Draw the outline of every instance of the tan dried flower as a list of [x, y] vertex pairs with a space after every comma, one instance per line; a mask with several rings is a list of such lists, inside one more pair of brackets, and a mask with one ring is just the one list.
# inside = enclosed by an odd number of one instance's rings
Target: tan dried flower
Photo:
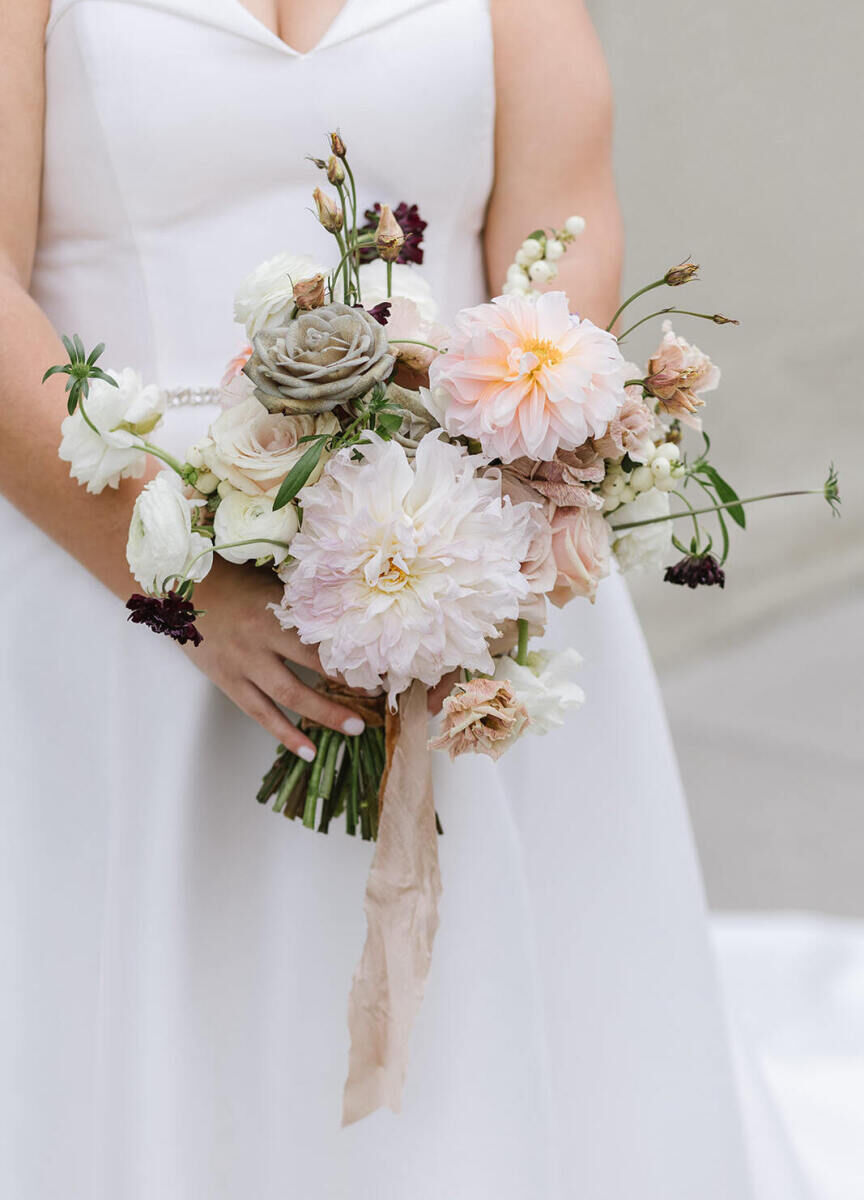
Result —
[[477, 677], [464, 684], [458, 684], [443, 705], [443, 723], [441, 735], [429, 741], [429, 748], [447, 750], [452, 759], [464, 753], [482, 753], [495, 760], [518, 738], [529, 722], [527, 710], [517, 699], [509, 682]]
[[658, 399], [660, 408], [674, 416], [690, 415], [705, 403], [700, 394], [716, 389], [719, 383], [720, 371], [710, 358], [695, 346], [675, 334], [670, 322], [666, 321], [663, 326], [664, 337], [658, 349], [648, 363], [648, 375], [642, 383], [646, 390]]
[[395, 357], [389, 352], [386, 331], [365, 310], [340, 303], [332, 303], [301, 314], [282, 328], [259, 333], [253, 340], [253, 353], [243, 370], [255, 385], [255, 395], [270, 411], [296, 413], [323, 412], [363, 395], [392, 372]]
[[328, 181], [334, 186], [339, 185], [345, 181], [345, 170], [341, 160], [332, 154], [326, 166]]
[[313, 277], [298, 282], [294, 287], [293, 299], [296, 306], [302, 311], [309, 311], [323, 306], [325, 302], [325, 280], [323, 274], [317, 274]]
[[669, 286], [679, 286], [687, 283], [696, 277], [700, 266], [688, 260], [675, 267], [669, 269], [664, 276], [665, 283]]
[[339, 158], [345, 158], [347, 151], [343, 140], [338, 130], [329, 134], [331, 149], [332, 153]]
[[375, 247], [380, 257], [386, 261], [395, 262], [404, 243], [405, 239], [403, 230], [396, 220], [389, 206], [382, 205], [379, 221], [375, 234]]
[[333, 199], [316, 187], [313, 193], [319, 221], [328, 232], [334, 233], [341, 230], [344, 219], [342, 211]]

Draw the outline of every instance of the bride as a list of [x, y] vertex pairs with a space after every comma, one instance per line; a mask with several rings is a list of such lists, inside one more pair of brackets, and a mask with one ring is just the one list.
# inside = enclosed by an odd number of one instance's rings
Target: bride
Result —
[[[520, 744], [499, 767], [483, 759], [436, 760], [444, 895], [435, 958], [415, 1036], [403, 1111], [338, 1128], [347, 1050], [345, 999], [364, 935], [361, 900], [371, 847], [265, 818], [249, 793], [277, 738], [302, 754], [312, 748], [282, 709], [355, 733], [353, 713], [313, 692], [295, 673], [318, 660], [266, 612], [278, 589], [265, 575], [216, 566], [199, 591], [205, 644], [188, 655], [125, 622], [125, 535], [139, 480], [93, 499], [76, 486], [57, 457], [63, 386], [39, 386], [44, 368], [62, 359], [58, 330], [107, 341], [106, 366], [133, 365], [172, 393], [218, 384], [226, 348], [237, 344], [231, 291], [256, 263], [286, 248], [327, 252], [326, 236], [306, 212], [316, 173], [304, 158], [338, 124], [369, 189], [362, 202], [417, 203], [428, 223], [426, 271], [447, 315], [498, 290], [515, 247], [532, 228], [584, 213], [589, 231], [563, 265], [561, 283], [583, 313], [604, 323], [616, 306], [621, 240], [610, 162], [611, 98], [602, 56], [580, 0], [371, 0], [1, 0], [0, 149], [4, 163], [0, 263], [4, 336], [0, 356], [0, 642], [3, 668], [0, 1061], [0, 1194], [19, 1200], [246, 1200], [342, 1200], [800, 1200], [806, 1193], [750, 1080], [737, 1086], [708, 944], [701, 888], [657, 688], [623, 583], [609, 580], [596, 606], [574, 605], [551, 623], [549, 643], [580, 650], [588, 704], [563, 732]], [[182, 451], [215, 417], [212, 404], [172, 404], [164, 440]]]

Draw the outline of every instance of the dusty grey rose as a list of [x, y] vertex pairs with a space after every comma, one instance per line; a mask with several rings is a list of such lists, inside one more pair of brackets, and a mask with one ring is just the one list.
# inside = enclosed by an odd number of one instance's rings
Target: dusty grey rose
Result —
[[363, 309], [356, 309], [341, 303], [334, 303], [300, 314], [286, 325], [271, 331], [263, 330], [253, 338], [253, 353], [243, 370], [254, 384], [256, 397], [271, 411], [300, 414], [328, 411], [364, 394], [377, 382], [386, 379], [393, 369], [394, 357], [390, 353], [385, 329]]

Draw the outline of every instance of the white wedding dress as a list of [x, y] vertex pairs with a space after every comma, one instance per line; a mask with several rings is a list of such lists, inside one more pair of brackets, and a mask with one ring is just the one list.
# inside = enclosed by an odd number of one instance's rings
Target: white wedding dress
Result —
[[[0, 643], [3, 663], [0, 874], [0, 1196], [9, 1200], [678, 1200], [803, 1200], [808, 1194], [748, 1073], [736, 1084], [685, 808], [651, 666], [622, 581], [607, 580], [594, 607], [579, 601], [553, 619], [547, 641], [582, 652], [587, 705], [557, 734], [525, 741], [497, 767], [486, 759], [435, 760], [444, 894], [430, 982], [415, 1032], [403, 1114], [380, 1113], [343, 1131], [338, 1121], [347, 1060], [346, 999], [365, 933], [361, 900], [372, 847], [338, 833], [323, 838], [258, 807], [253, 793], [275, 747], [167, 641], [126, 623], [122, 605], [5, 502], [0, 507]], [[106, 366], [134, 365], [163, 387], [214, 385], [242, 340], [231, 316], [234, 286], [254, 265], [284, 248], [328, 254], [327, 239], [308, 210], [327, 130], [342, 127], [365, 201], [417, 202], [428, 222], [426, 271], [446, 314], [484, 297], [479, 235], [492, 174], [494, 99], [490, 26], [484, 0], [350, 0], [314, 52], [295, 54], [235, 0], [55, 0], [48, 31], [44, 193], [33, 293], [59, 330], [107, 342]], [[182, 450], [215, 415], [211, 407], [171, 408], [164, 440]]]

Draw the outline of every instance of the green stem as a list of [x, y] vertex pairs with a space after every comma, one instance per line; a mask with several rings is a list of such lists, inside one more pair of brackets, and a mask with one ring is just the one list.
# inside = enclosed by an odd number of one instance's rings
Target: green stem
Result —
[[176, 575], [167, 577], [162, 586], [172, 579], [178, 579], [180, 586], [188, 582], [191, 569], [196, 562], [207, 555], [226, 549], [240, 547], [245, 545], [268, 544], [278, 546], [285, 549], [290, 549], [289, 544], [279, 540], [263, 537], [259, 537], [218, 545], [213, 545], [195, 555], [187, 565], [186, 574], [182, 577]]
[[446, 353], [441, 348], [420, 340], [401, 338], [392, 339], [388, 339], [391, 344], [409, 344], [421, 346], [440, 353]]
[[649, 314], [638, 321], [618, 336], [617, 340], [619, 344], [630, 334], [641, 325], [657, 317], [670, 314], [685, 315], [707, 320], [715, 323], [715, 314], [700, 313], [688, 310], [682, 310], [673, 306], [658, 310]]
[[324, 729], [318, 744], [318, 751], [313, 766], [307, 790], [302, 823], [305, 827], [314, 829], [320, 779], [333, 734], [332, 730]]
[[607, 325], [606, 330], [610, 332], [623, 312], [640, 297], [650, 291], [665, 285], [666, 281], [664, 277], [645, 286], [634, 293], [621, 304], [609, 324]]
[[685, 495], [677, 490], [673, 490], [673, 494], [686, 505], [692, 518], [697, 545], [701, 544], [701, 532], [697, 517], [693, 506]]
[[766, 494], [737, 500], [699, 509], [693, 509], [688, 513], [672, 513], [660, 517], [622, 523], [617, 525], [610, 522], [611, 527], [617, 531], [662, 523], [684, 517], [696, 516], [716, 512], [767, 500], [797, 496], [814, 495], [824, 496], [824, 489], [808, 489]]
[[528, 621], [520, 618], [517, 623], [518, 627], [518, 641], [516, 661], [519, 665], [527, 666], [527, 659], [529, 635], [528, 628]]
[[[344, 263], [350, 259], [358, 248], [367, 245], [374, 245], [374, 237], [370, 235], [363, 235], [361, 236], [355, 236], [352, 241], [346, 240], [347, 248], [344, 254], [331, 274], [331, 278], [336, 281]], [[359, 272], [358, 274], [358, 291], [359, 289]]]
[[386, 263], [386, 271], [387, 293], [388, 299], [392, 297], [392, 261], [388, 259]]
[[186, 482], [187, 478], [186, 464], [184, 464], [167, 452], [140, 438], [140, 448], [144, 450], [149, 454], [164, 462], [172, 469]]
[[102, 439], [102, 434], [89, 417], [84, 406], [83, 399], [83, 389], [82, 392], [79, 396], [78, 400], [78, 404], [82, 417], [85, 422], [91, 429], [94, 432]]
[[283, 811], [289, 797], [309, 766], [304, 760], [298, 758], [286, 774], [278, 790], [273, 806], [273, 811], [279, 813]]

